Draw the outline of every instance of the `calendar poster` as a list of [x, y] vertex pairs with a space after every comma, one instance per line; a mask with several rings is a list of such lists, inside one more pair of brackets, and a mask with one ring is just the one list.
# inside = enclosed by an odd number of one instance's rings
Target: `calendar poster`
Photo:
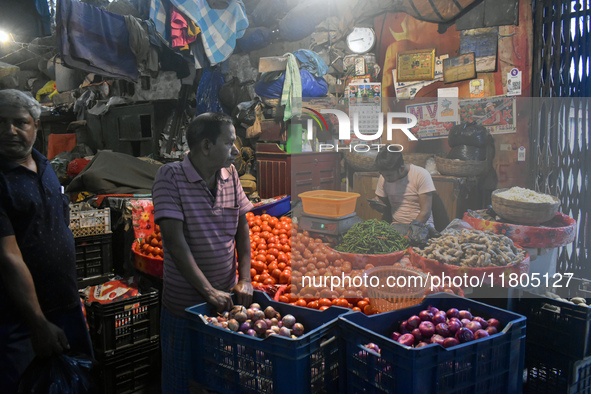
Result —
[[349, 113], [352, 139], [356, 139], [353, 129], [355, 116], [358, 116], [358, 128], [360, 133], [369, 135], [373, 135], [379, 130], [379, 122], [382, 116], [381, 105], [382, 92], [381, 91], [381, 83], [362, 83], [353, 83], [349, 85], [348, 93], [349, 105]]

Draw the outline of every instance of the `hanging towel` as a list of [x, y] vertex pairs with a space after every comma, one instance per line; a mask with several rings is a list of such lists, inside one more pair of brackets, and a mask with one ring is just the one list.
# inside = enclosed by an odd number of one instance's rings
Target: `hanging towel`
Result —
[[163, 38], [168, 38], [166, 33], [166, 29], [167, 13], [166, 7], [162, 0], [151, 0], [150, 4], [149, 17], [153, 22], [157, 32], [160, 33]]
[[206, 54], [212, 66], [224, 61], [231, 55], [236, 45], [236, 39], [242, 37], [248, 25], [248, 20], [246, 14], [245, 7], [241, 0], [231, 0], [226, 9], [212, 9], [206, 0], [171, 0], [171, 3], [175, 6], [187, 17], [194, 21], [201, 30], [201, 36]]
[[137, 82], [139, 75], [135, 57], [129, 46], [129, 34], [124, 17], [76, 0], [58, 0], [56, 19], [59, 52], [62, 59], [67, 66], [85, 71], [89, 73], [95, 73], [105, 76]]
[[284, 116], [283, 120], [286, 121], [295, 116], [301, 116], [302, 112], [302, 87], [299, 69], [296, 58], [293, 54], [289, 53], [283, 56], [288, 56], [285, 77], [281, 98], [281, 105], [285, 105]]

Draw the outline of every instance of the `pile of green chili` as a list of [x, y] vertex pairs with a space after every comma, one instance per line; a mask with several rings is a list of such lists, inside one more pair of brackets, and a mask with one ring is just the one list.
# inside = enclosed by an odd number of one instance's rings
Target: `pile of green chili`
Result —
[[353, 225], [343, 237], [343, 241], [339, 245], [335, 247], [335, 250], [342, 252], [360, 254], [387, 254], [402, 250], [407, 249], [409, 245], [406, 239], [390, 226], [387, 222], [372, 219]]

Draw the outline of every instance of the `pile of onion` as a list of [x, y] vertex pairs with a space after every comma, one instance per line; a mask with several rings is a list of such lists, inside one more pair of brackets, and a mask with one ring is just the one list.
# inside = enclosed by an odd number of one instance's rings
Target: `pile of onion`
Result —
[[209, 324], [221, 327], [237, 333], [259, 338], [266, 338], [272, 335], [277, 335], [295, 339], [303, 335], [304, 331], [304, 326], [300, 323], [296, 322], [296, 318], [292, 315], [288, 314], [282, 317], [272, 306], [268, 306], [263, 310], [259, 304], [253, 302], [248, 309], [240, 305], [235, 306], [231, 311], [226, 311], [222, 313], [217, 317], [205, 317]]
[[398, 331], [392, 333], [391, 338], [395, 341], [407, 346], [418, 348], [435, 343], [447, 348], [489, 336], [497, 333], [500, 328], [500, 323], [497, 319], [493, 318], [486, 320], [479, 316], [473, 316], [471, 312], [467, 310], [459, 310], [455, 308], [451, 308], [446, 311], [440, 311], [437, 307], [430, 306], [425, 310], [421, 311], [418, 315], [413, 315], [401, 323]]

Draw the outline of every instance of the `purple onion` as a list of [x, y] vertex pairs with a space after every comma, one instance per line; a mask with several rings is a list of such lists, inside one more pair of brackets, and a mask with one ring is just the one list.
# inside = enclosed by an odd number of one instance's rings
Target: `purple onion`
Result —
[[422, 340], [423, 338], [422, 333], [421, 335], [421, 330], [418, 328], [414, 329], [413, 330], [411, 333], [415, 339], [415, 342], [418, 342]]
[[492, 326], [489, 325], [486, 329], [487, 333], [490, 335], [498, 334], [497, 333], [498, 331], [496, 327]]
[[296, 322], [296, 320], [294, 316], [290, 314], [286, 314], [281, 321], [283, 326], [289, 329], [291, 329], [294, 325]]
[[477, 316], [472, 319], [472, 320], [477, 322], [481, 324], [482, 329], [486, 329], [488, 326], [488, 322], [486, 320], [479, 316]]
[[459, 313], [459, 318], [461, 319], [465, 319], [472, 320], [473, 317], [470, 311], [464, 310], [460, 310]]
[[428, 306], [428, 311], [435, 315], [435, 314], [440, 311], [439, 310], [438, 308], [432, 306]]
[[393, 332], [391, 337], [393, 341], [398, 341], [398, 340], [402, 334], [398, 332]]
[[287, 327], [283, 327], [279, 329], [279, 335], [282, 336], [290, 338], [291, 336], [291, 334], [290, 329], [286, 328]]
[[256, 310], [260, 310], [261, 308], [260, 304], [256, 303], [252, 303], [249, 308], [255, 309]]
[[403, 334], [398, 340], [398, 342], [402, 344], [407, 346], [411, 346], [413, 345], [415, 341], [415, 337], [411, 334]]
[[381, 353], [381, 350], [377, 344], [373, 343], [368, 343], [370, 344], [365, 345], [365, 347], [378, 353]]
[[245, 333], [250, 336], [255, 337], [257, 333], [256, 332], [254, 329], [248, 329]]
[[240, 331], [245, 333], [250, 329], [252, 328], [250, 322], [247, 321], [241, 324], [239, 329]]
[[293, 334], [299, 337], [300, 336], [304, 333], [304, 326], [300, 323], [295, 323], [293, 327], [292, 332]]
[[421, 318], [419, 316], [415, 315], [413, 315], [406, 321], [407, 323], [407, 327], [410, 327], [410, 330], [417, 328], [421, 322]]
[[247, 317], [250, 321], [251, 320], [255, 317], [254, 316], [256, 310], [252, 308], [248, 308], [246, 314], [247, 312]]
[[455, 335], [458, 329], [462, 327], [462, 323], [457, 318], [453, 318], [449, 320], [448, 324], [448, 328], [450, 332], [450, 335]]
[[472, 321], [470, 319], [462, 318], [460, 321], [463, 327], [464, 327], [469, 323]]
[[444, 337], [438, 334], [436, 334], [432, 336], [430, 340], [431, 343], [437, 343], [441, 345], [443, 345], [443, 343], [445, 339]]
[[449, 318], [456, 317], [454, 318], [459, 318], [459, 310], [456, 308], [450, 308], [446, 313], [447, 317]]
[[474, 333], [479, 330], [483, 328], [482, 327], [480, 323], [476, 321], [470, 321], [470, 322], [466, 324], [466, 328], [470, 329], [473, 333]]
[[419, 317], [421, 320], [422, 321], [431, 321], [433, 317], [433, 314], [427, 310], [424, 310], [419, 313]]
[[407, 321], [403, 321], [400, 326], [400, 331], [402, 334], [406, 334], [411, 332], [412, 330], [413, 329], [409, 326]]
[[465, 343], [474, 340], [474, 336], [473, 332], [469, 329], [465, 327], [462, 327], [456, 332], [455, 337], [460, 343]]
[[[422, 337], [428, 338], [435, 334], [435, 326], [432, 322], [428, 321], [423, 321], [419, 326], [418, 330], [419, 330]], [[414, 331], [413, 329], [413, 333], [414, 335]]]
[[434, 314], [432, 319], [432, 323], [436, 325], [440, 323], [444, 323], [447, 321], [446, 314], [443, 312], [439, 312]]
[[268, 327], [267, 323], [263, 320], [259, 320], [257, 321], [256, 321], [253, 328], [259, 334], [263, 335], [267, 331]]
[[419, 348], [429, 345], [429, 343], [425, 342], [419, 342], [415, 347], [415, 348]]
[[459, 341], [455, 338], [453, 337], [449, 337], [444, 339], [443, 344], [442, 344], [444, 348], [448, 348], [459, 345]]
[[486, 330], [480, 329], [474, 333], [474, 339], [478, 339], [486, 337], [489, 337], [489, 333]]
[[436, 325], [435, 328], [436, 333], [443, 337], [447, 337], [451, 335], [450, 329], [449, 328], [449, 324], [445, 323], [440, 323]]
[[489, 326], [495, 327], [497, 330], [500, 325], [500, 321], [494, 318], [489, 318], [487, 322]]

